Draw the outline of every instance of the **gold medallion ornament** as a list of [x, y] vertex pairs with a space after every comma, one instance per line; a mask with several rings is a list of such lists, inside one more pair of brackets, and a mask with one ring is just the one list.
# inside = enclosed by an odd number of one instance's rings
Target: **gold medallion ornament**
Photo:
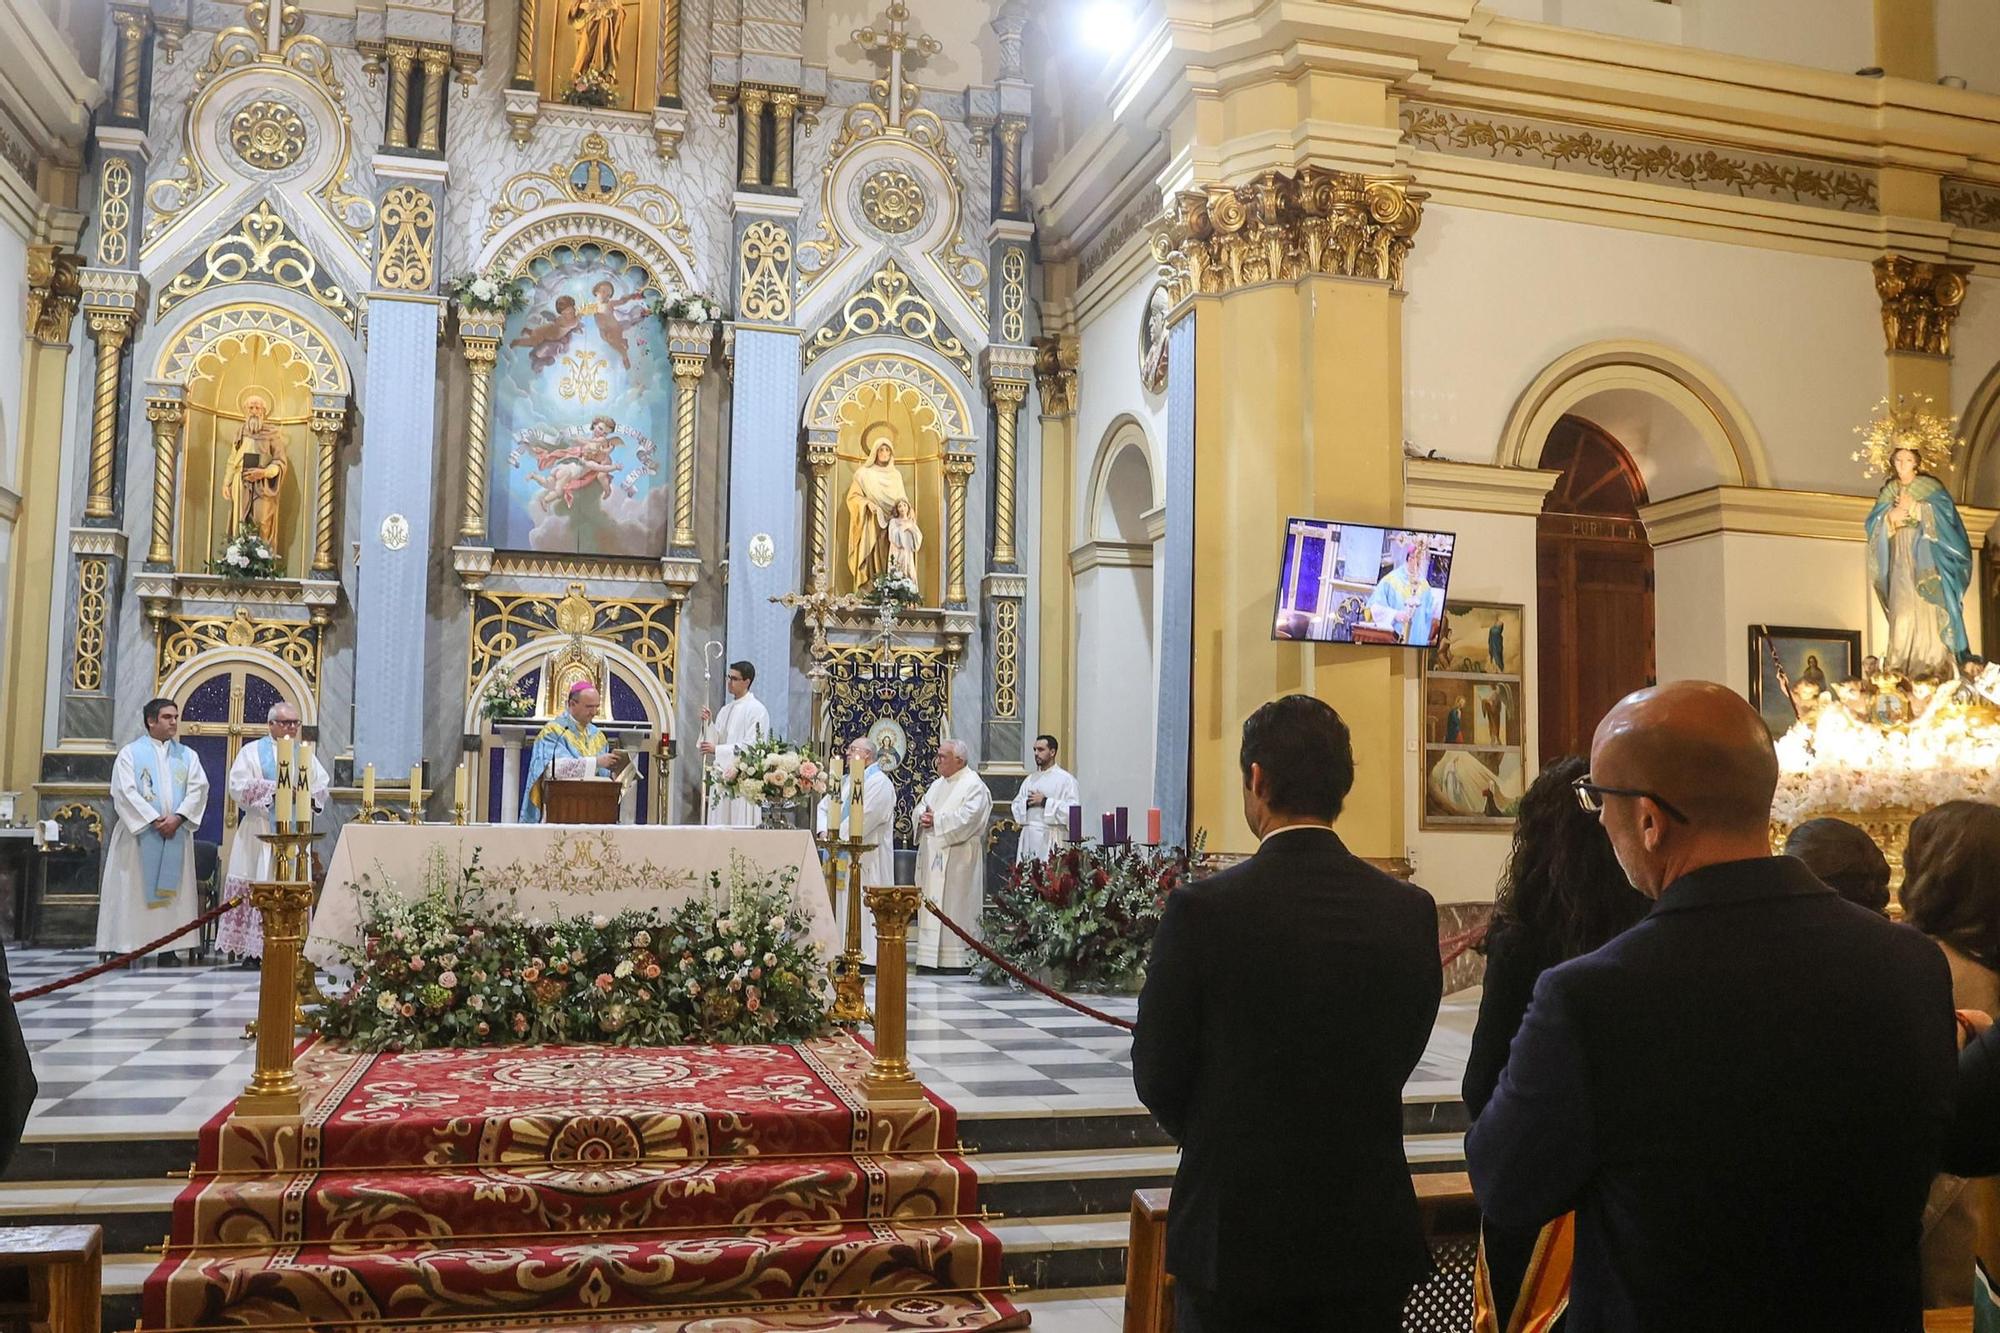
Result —
[[294, 108], [280, 101], [263, 99], [247, 104], [232, 117], [229, 129], [229, 143], [240, 159], [255, 170], [281, 171], [297, 161], [307, 148], [306, 124]]
[[920, 227], [926, 212], [926, 201], [920, 182], [909, 170], [894, 164], [886, 164], [877, 168], [861, 182], [859, 194], [861, 211], [870, 224], [885, 234], [902, 235]]

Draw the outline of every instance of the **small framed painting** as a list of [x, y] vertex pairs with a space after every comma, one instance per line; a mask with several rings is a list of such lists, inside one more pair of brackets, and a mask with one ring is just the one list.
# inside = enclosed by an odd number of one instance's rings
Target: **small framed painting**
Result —
[[1421, 827], [1428, 829], [1511, 827], [1530, 776], [1526, 770], [1524, 739], [1527, 729], [1524, 687], [1525, 657], [1524, 606], [1448, 600], [1432, 650], [1426, 655], [1421, 684]]
[[1749, 626], [1749, 698], [1775, 737], [1787, 732], [1798, 718], [1792, 695], [1807, 685], [1829, 694], [1835, 686], [1858, 677], [1862, 664], [1860, 630], [1761, 625]]

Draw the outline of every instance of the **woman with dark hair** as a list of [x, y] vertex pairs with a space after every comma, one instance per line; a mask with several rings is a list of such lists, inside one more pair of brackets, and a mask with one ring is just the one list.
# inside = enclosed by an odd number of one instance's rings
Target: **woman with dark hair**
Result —
[[[1629, 884], [1598, 818], [1581, 807], [1571, 784], [1589, 771], [1585, 759], [1569, 756], [1547, 764], [1522, 798], [1509, 859], [1502, 876], [1484, 949], [1487, 957], [1483, 993], [1461, 1091], [1469, 1112], [1476, 1119], [1494, 1093], [1514, 1036], [1524, 1017], [1538, 977], [1548, 968], [1596, 949], [1645, 916], [1653, 904]], [[1482, 1255], [1497, 1333], [1505, 1333], [1540, 1237], [1482, 1222]]]
[[[1901, 896], [1908, 922], [1934, 940], [1944, 952], [1951, 973], [1954, 1007], [2000, 1018], [2000, 806], [1963, 800], [1946, 802], [1915, 819], [1904, 855], [1905, 879]], [[1975, 1256], [1983, 1259], [1991, 1271], [2000, 1255], [1992, 1230], [2000, 1221], [2000, 1187], [1991, 1179], [1970, 1181], [1946, 1173], [1935, 1179], [1925, 1214], [1922, 1247], [1924, 1299], [1927, 1307], [1963, 1305], [1968, 1298]]]

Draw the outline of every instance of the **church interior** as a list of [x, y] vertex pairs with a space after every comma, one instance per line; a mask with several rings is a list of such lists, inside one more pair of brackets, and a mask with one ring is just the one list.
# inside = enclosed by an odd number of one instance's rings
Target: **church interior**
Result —
[[1436, 900], [1444, 1000], [1403, 1095], [1403, 1142], [1435, 1264], [1402, 1316], [1412, 1333], [1473, 1329], [1480, 1211], [1466, 1172], [1464, 1077], [1496, 896], [1530, 786], [1634, 690], [1685, 679], [1726, 685], [1768, 723], [1781, 770], [1771, 836], [1824, 815], [1866, 830], [1901, 881], [1912, 821], [1945, 801], [2000, 799], [2000, 217], [2000, 6], [1969, 0], [0, 0], [0, 308], [24, 322], [0, 347], [0, 936], [37, 1089], [0, 1187], [0, 1271], [31, 1270], [54, 1328], [898, 1329], [1161, 1333], [1173, 1327], [1163, 1247], [1178, 1151], [1135, 1092], [1132, 1035], [1149, 942], [1170, 894], [1258, 852], [1238, 760], [1245, 716], [1284, 694], [1330, 703], [1351, 729], [1356, 775], [1336, 829], [1348, 850]]

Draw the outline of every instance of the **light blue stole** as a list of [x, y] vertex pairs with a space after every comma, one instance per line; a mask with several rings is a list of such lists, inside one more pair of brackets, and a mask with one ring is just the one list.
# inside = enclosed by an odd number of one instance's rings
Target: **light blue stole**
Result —
[[[129, 745], [141, 797], [164, 815], [175, 814], [186, 798], [191, 754], [179, 741], [170, 742], [163, 753], [148, 736]], [[189, 825], [185, 822], [171, 839], [149, 826], [137, 835], [148, 907], [169, 905], [178, 894], [185, 865], [183, 836], [192, 837]]]

